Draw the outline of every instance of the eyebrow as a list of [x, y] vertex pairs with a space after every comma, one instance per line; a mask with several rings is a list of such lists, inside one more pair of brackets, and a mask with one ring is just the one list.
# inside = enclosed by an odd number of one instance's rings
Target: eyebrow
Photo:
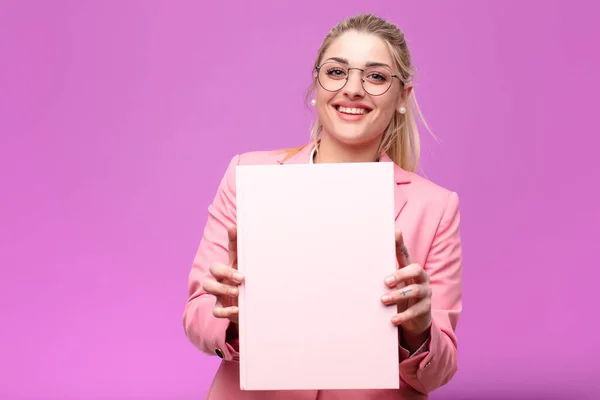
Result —
[[[391, 67], [387, 64], [379, 62], [374, 62], [370, 61], [372, 62], [368, 62], [364, 65], [367, 67], [377, 67], [382, 66], [391, 69]], [[339, 57], [331, 57], [324, 61], [326, 61], [330, 60], [335, 61], [344, 64], [349, 65], [349, 63], [347, 59]]]

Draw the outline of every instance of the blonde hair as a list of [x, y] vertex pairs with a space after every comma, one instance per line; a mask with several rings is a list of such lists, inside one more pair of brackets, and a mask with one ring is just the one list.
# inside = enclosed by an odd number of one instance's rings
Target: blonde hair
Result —
[[[324, 54], [333, 41], [346, 32], [352, 30], [376, 35], [384, 41], [394, 61], [394, 65], [405, 88], [411, 87], [415, 69], [411, 62], [411, 56], [404, 35], [397, 26], [371, 14], [361, 14], [341, 21], [330, 30], [318, 51], [314, 66], [320, 65]], [[413, 172], [418, 168], [420, 156], [420, 140], [418, 128], [415, 118], [415, 113], [419, 116], [424, 126], [429, 129], [421, 114], [413, 89], [406, 104], [406, 111], [403, 115], [397, 109], [383, 134], [377, 154], [385, 153], [398, 165], [405, 170]], [[311, 128], [311, 139], [317, 143], [323, 127], [317, 119]], [[317, 78], [315, 75], [307, 94], [307, 99], [313, 94], [317, 84]]]

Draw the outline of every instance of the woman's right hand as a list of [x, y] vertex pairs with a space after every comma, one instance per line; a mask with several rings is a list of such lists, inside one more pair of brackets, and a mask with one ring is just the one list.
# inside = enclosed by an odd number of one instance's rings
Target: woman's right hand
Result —
[[237, 229], [234, 227], [228, 229], [229, 245], [229, 261], [227, 265], [219, 263], [213, 263], [209, 269], [214, 278], [205, 280], [202, 285], [203, 289], [208, 293], [216, 296], [216, 302], [213, 311], [213, 315], [218, 318], [227, 318], [234, 323], [238, 324], [238, 297], [239, 291], [238, 286], [243, 282], [244, 278], [242, 274], [237, 271]]

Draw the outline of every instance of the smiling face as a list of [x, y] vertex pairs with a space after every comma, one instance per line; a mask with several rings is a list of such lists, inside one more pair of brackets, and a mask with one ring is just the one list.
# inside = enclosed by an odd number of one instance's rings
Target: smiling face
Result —
[[[384, 41], [377, 36], [350, 30], [344, 33], [332, 42], [323, 55], [318, 73], [319, 81], [316, 86], [316, 103], [319, 120], [323, 127], [322, 135], [341, 143], [353, 146], [377, 145], [395, 112], [404, 102], [402, 86], [400, 80], [392, 75], [397, 73], [393, 59]], [[361, 82], [361, 70], [365, 71], [362, 78], [365, 83]]]

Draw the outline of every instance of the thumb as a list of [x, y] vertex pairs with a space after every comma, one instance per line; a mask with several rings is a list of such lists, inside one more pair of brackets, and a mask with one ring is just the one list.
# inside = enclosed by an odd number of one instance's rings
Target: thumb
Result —
[[404, 242], [403, 236], [402, 232], [396, 232], [396, 255], [399, 266], [399, 269], [405, 267], [411, 263], [409, 254]]
[[228, 234], [229, 244], [228, 248], [229, 254], [229, 265], [233, 267], [233, 268], [237, 268], [237, 226], [232, 226], [228, 228]]

